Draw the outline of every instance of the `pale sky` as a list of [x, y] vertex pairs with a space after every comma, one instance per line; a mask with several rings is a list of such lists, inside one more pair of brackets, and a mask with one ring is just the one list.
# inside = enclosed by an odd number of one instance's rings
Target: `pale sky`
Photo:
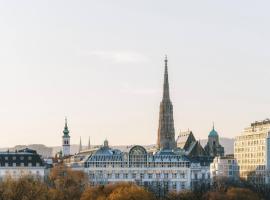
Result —
[[270, 117], [270, 94], [269, 90], [270, 72], [270, 22], [269, 1], [231, 1], [225, 0], [221, 1], [137, 0], [113, 0], [79, 1], [57, 0], [45, 1], [41, 0], [21, 1], [0, 0], [0, 147], [12, 146], [18, 144], [42, 143], [49, 146], [60, 145], [65, 116], [67, 116], [71, 133], [71, 144], [78, 144], [80, 135], [85, 146], [90, 135], [92, 144], [101, 144], [106, 137], [111, 145], [124, 144], [152, 144], [156, 142], [157, 136], [159, 105], [161, 100], [164, 65], [164, 55], [168, 54], [169, 64], [169, 78], [171, 90], [171, 100], [173, 101], [176, 137], [180, 130], [192, 129], [197, 139], [206, 138], [214, 121], [220, 136], [233, 138], [252, 122]]

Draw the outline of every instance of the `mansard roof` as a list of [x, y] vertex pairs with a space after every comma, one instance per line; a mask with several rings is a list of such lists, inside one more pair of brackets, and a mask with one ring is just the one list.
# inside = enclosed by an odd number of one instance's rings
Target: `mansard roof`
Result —
[[27, 148], [21, 150], [12, 152], [8, 151], [4, 152], [0, 152], [0, 166], [5, 167], [20, 166], [23, 164], [24, 166], [28, 166], [30, 162], [31, 164], [31, 166], [45, 166], [45, 164], [43, 160], [39, 154], [34, 150], [32, 150]]

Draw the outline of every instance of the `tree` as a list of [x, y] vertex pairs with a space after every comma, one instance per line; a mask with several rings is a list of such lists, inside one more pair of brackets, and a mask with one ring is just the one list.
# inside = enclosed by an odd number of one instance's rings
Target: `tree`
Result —
[[141, 187], [134, 184], [128, 183], [120, 183], [118, 184], [111, 184], [103, 186], [89, 187], [88, 187], [82, 195], [81, 200], [110, 200], [131, 200], [129, 199], [136, 200], [153, 200], [155, 199], [153, 194]]
[[48, 195], [48, 187], [44, 183], [39, 180], [29, 176], [25, 176], [16, 180], [9, 178], [6, 179], [0, 183], [0, 199], [3, 200], [19, 200], [17, 199], [24, 200], [48, 200], [50, 199]]
[[182, 192], [171, 192], [167, 195], [165, 199], [168, 200], [197, 200], [200, 198], [196, 196], [195, 193], [194, 193], [191, 191], [184, 191]]
[[85, 174], [81, 171], [75, 171], [63, 165], [59, 165], [59, 166], [54, 167], [51, 172], [49, 178], [48, 183], [50, 187], [49, 194], [51, 198], [51, 200], [79, 200], [87, 184], [87, 178]]
[[252, 191], [248, 189], [244, 188], [229, 188], [227, 192], [226, 193], [226, 194], [228, 198], [228, 199], [233, 200], [258, 200], [260, 199], [258, 195]]
[[205, 193], [202, 198], [204, 200], [228, 200], [225, 193], [220, 191], [210, 191], [212, 192], [208, 191], [210, 192]]

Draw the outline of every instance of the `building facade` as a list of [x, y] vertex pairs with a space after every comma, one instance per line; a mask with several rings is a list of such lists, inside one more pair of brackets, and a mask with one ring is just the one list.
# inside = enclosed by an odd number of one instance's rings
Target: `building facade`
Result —
[[214, 159], [210, 166], [210, 169], [211, 179], [215, 179], [216, 177], [221, 178], [228, 178], [234, 180], [238, 180], [239, 178], [239, 167], [236, 160], [233, 155], [229, 155], [225, 156], [222, 156], [224, 157], [219, 156]]
[[249, 127], [245, 128], [241, 135], [237, 136], [235, 140], [234, 147], [234, 154], [236, 159], [239, 166], [240, 173], [240, 177], [255, 181], [257, 183], [264, 183], [268, 182], [267, 173], [269, 165], [269, 161], [270, 149], [269, 145], [270, 143], [269, 139], [268, 134], [270, 130], [270, 119], [265, 119], [267, 120], [252, 123]]
[[36, 151], [29, 149], [23, 149], [21, 150], [12, 152], [6, 151], [8, 152], [0, 152], [0, 179], [4, 179], [9, 177], [15, 179], [25, 176], [29, 176], [29, 175], [34, 177], [43, 179], [45, 175], [45, 172], [46, 168], [44, 162], [41, 157]]
[[191, 178], [191, 169], [190, 162], [186, 157], [169, 150], [165, 150], [159, 151], [154, 154], [148, 153], [144, 147], [136, 145], [130, 148], [128, 152], [123, 152], [119, 150], [110, 148], [107, 141], [105, 141], [103, 146], [91, 155], [84, 163], [84, 171], [88, 174], [90, 182], [94, 185], [111, 183], [122, 182], [133, 182], [139, 185], [162, 190], [174, 190], [178, 191], [188, 189], [190, 189], [191, 183], [190, 176]]

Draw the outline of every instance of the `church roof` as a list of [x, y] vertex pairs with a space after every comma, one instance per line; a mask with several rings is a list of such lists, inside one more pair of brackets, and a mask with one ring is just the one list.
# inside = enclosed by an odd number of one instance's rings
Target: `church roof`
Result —
[[177, 145], [177, 147], [180, 147], [182, 149], [187, 150], [193, 142], [196, 142], [196, 140], [192, 132], [193, 131], [188, 131], [190, 130], [184, 132], [180, 132], [179, 136], [178, 136], [176, 141]]
[[218, 136], [218, 134], [214, 127], [213, 128], [210, 132], [208, 136], [209, 137], [214, 137]]

